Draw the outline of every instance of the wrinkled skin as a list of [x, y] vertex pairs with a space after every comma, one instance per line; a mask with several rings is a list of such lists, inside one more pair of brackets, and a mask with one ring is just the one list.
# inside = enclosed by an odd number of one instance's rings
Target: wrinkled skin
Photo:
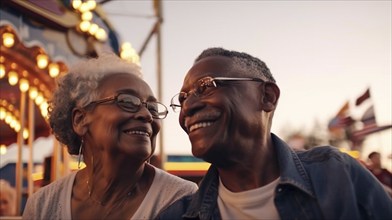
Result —
[[[255, 82], [228, 82], [213, 88], [207, 89], [204, 96], [198, 97], [191, 95], [183, 102], [179, 119], [180, 125], [188, 135], [191, 142], [193, 155], [217, 166], [224, 184], [233, 191], [239, 191], [245, 188], [255, 188], [270, 182], [278, 176], [278, 167], [273, 146], [271, 142], [270, 131], [272, 118], [279, 96], [279, 89], [275, 84]], [[215, 56], [201, 59], [193, 65], [186, 75], [181, 91], [189, 93], [196, 81], [206, 76], [217, 77], [253, 77], [243, 73], [239, 73], [234, 70], [231, 58]], [[197, 129], [190, 128], [196, 124]]]
[[[110, 102], [96, 105], [91, 109], [75, 108], [73, 112], [73, 126], [76, 133], [83, 138], [83, 156], [86, 164], [86, 168], [78, 172], [73, 189], [72, 206], [72, 217], [79, 219], [89, 219], [108, 218], [117, 219], [133, 215], [142, 201], [152, 183], [154, 176], [154, 169], [145, 162], [152, 156], [155, 149], [156, 137], [161, 127], [161, 120], [152, 118], [151, 114], [144, 105], [135, 113], [122, 110], [115, 102]], [[151, 88], [141, 79], [134, 75], [119, 73], [104, 78], [99, 85], [99, 95], [98, 100], [113, 96], [121, 92], [129, 93], [140, 98], [143, 102], [156, 100], [153, 95]], [[136, 191], [126, 200], [121, 198], [133, 189]], [[96, 201], [104, 203], [105, 207], [98, 205]], [[92, 195], [89, 200], [89, 191]]]

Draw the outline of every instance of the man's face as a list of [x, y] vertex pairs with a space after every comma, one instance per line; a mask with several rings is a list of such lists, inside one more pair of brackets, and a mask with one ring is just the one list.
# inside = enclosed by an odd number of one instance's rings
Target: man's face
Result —
[[187, 132], [192, 145], [192, 152], [194, 156], [201, 158], [209, 162], [219, 163], [219, 161], [229, 159], [233, 156], [239, 156], [249, 149], [245, 147], [251, 138], [261, 134], [261, 92], [264, 84], [260, 82], [233, 81], [229, 82], [217, 82], [217, 87], [209, 87], [205, 89], [203, 93], [198, 96], [189, 91], [194, 91], [195, 85], [199, 85], [200, 80], [208, 76], [213, 77], [245, 77], [239, 73], [232, 70], [232, 60], [228, 58], [219, 56], [203, 58], [193, 66], [186, 75], [181, 91], [190, 94], [182, 104], [179, 120], [181, 127]]

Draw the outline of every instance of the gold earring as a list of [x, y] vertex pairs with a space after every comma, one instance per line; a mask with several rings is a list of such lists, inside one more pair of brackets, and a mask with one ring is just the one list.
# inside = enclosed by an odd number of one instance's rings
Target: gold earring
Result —
[[82, 154], [83, 142], [84, 142], [82, 138], [81, 143], [81, 144], [79, 148], [78, 161], [78, 169], [80, 169], [80, 166]]

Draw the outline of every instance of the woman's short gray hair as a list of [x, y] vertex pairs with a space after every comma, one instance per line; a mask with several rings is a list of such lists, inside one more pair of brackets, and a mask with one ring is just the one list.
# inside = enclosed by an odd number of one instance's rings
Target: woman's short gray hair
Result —
[[118, 73], [128, 73], [142, 77], [142, 73], [140, 67], [137, 65], [123, 60], [113, 53], [105, 53], [100, 55], [96, 58], [92, 58], [81, 62], [71, 67], [68, 73], [58, 79], [57, 83], [57, 87], [49, 104], [48, 112], [49, 118], [49, 123], [55, 136], [59, 141], [67, 146], [69, 154], [77, 155], [81, 143], [81, 139], [74, 131], [72, 125], [72, 110], [76, 107], [84, 107], [94, 100], [96, 100], [99, 95], [97, 89], [100, 82], [105, 76]]

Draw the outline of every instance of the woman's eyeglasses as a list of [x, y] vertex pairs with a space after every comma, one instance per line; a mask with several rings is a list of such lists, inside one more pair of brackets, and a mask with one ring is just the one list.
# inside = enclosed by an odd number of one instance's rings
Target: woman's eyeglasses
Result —
[[92, 105], [96, 105], [101, 104], [112, 102], [114, 101], [121, 109], [125, 111], [134, 113], [139, 111], [142, 105], [144, 105], [148, 110], [151, 114], [153, 118], [158, 119], [165, 119], [168, 113], [167, 107], [163, 104], [158, 102], [152, 101], [143, 102], [137, 97], [133, 95], [125, 93], [119, 93], [117, 95], [99, 100], [94, 101], [90, 103], [86, 106], [86, 108]]
[[217, 82], [226, 81], [247, 81], [262, 82], [266, 82], [263, 80], [258, 78], [238, 77], [240, 78], [232, 77], [212, 77], [208, 76], [200, 79], [193, 85], [193, 89], [192, 89], [188, 92], [181, 92], [177, 94], [171, 99], [171, 102], [170, 107], [174, 110], [172, 111], [177, 112], [181, 111], [181, 108], [184, 101], [192, 94], [198, 97], [200, 97], [204, 95], [207, 88], [214, 88], [218, 87]]

